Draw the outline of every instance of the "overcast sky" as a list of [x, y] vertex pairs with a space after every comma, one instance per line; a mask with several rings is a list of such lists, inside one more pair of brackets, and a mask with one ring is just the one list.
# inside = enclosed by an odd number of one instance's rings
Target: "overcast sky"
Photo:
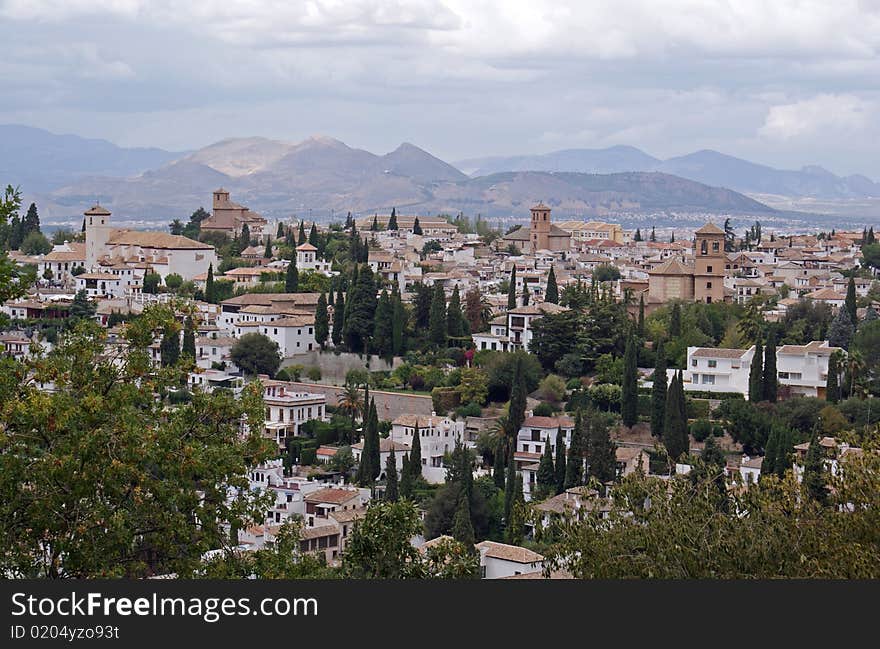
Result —
[[838, 173], [863, 173], [880, 180], [880, 0], [555, 0], [43, 0], [0, 0], [0, 80], [0, 123], [20, 123], [132, 145], [156, 146], [174, 150], [197, 148], [226, 137], [260, 135], [294, 142], [321, 133], [381, 154], [410, 141], [447, 160], [495, 154], [540, 153], [562, 148], [631, 144], [662, 158], [707, 147], [772, 165], [795, 168], [816, 162]]

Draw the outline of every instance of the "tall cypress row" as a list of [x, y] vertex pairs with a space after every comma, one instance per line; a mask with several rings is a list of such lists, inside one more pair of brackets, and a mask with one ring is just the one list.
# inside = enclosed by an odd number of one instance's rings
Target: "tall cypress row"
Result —
[[666, 407], [667, 391], [667, 387], [668, 381], [667, 377], [666, 356], [662, 340], [658, 345], [656, 351], [656, 362], [653, 377], [652, 397], [651, 430], [653, 436], [659, 438], [663, 437]]
[[507, 306], [508, 310], [516, 309], [517, 305], [516, 284], [516, 265], [514, 262], [509, 279], [508, 298], [508, 302]]
[[623, 424], [628, 427], [634, 426], [638, 420], [638, 388], [637, 365], [637, 357], [635, 337], [631, 334], [627, 339], [624, 357], [624, 370], [621, 397], [621, 412]]
[[554, 468], [555, 476], [555, 493], [560, 495], [564, 490], [566, 467], [566, 451], [564, 434], [561, 426], [557, 431], [556, 440], [556, 447]]
[[392, 444], [386, 463], [386, 481], [385, 498], [391, 502], [397, 502], [399, 498], [399, 488], [394, 445]]
[[775, 331], [772, 327], [767, 334], [766, 345], [764, 351], [763, 382], [763, 399], [770, 402], [776, 402], [778, 393], [778, 386], [776, 356], [776, 350]]
[[751, 362], [749, 376], [749, 400], [753, 402], [757, 402], [761, 401], [764, 395], [763, 384], [763, 371], [762, 364], [763, 350], [760, 338], [755, 341], [755, 351]]
[[559, 301], [559, 295], [556, 276], [555, 275], [554, 267], [551, 266], [548, 277], [547, 286], [545, 293], [545, 302], [558, 303]]
[[574, 428], [572, 434], [571, 445], [568, 451], [564, 484], [564, 489], [575, 487], [583, 484], [583, 457], [585, 442], [585, 421], [582, 410], [579, 409], [576, 414]]

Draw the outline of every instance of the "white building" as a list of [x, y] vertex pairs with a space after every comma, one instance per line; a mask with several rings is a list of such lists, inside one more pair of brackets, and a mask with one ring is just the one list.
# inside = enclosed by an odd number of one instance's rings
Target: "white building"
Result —
[[126, 281], [122, 276], [104, 272], [90, 272], [81, 274], [75, 277], [76, 291], [85, 291], [89, 298], [102, 298], [106, 297], [117, 298], [125, 297], [127, 288]]
[[72, 280], [73, 276], [72, 271], [76, 268], [85, 268], [86, 259], [85, 244], [72, 242], [54, 245], [52, 250], [41, 258], [38, 275], [41, 279], [48, 269], [52, 276], [52, 280], [64, 284]]
[[446, 470], [442, 463], [444, 455], [453, 451], [458, 440], [465, 444], [465, 422], [452, 420], [446, 417], [438, 417], [435, 412], [429, 417], [418, 415], [402, 415], [393, 420], [389, 439], [412, 449], [415, 433], [419, 435], [422, 475], [428, 483], [438, 484], [445, 482]]
[[793, 395], [798, 395], [825, 398], [828, 367], [830, 357], [833, 353], [843, 351], [839, 348], [829, 346], [828, 341], [813, 341], [805, 345], [784, 345], [777, 349], [777, 371], [780, 384], [787, 386]]
[[334, 274], [331, 270], [331, 263], [318, 258], [318, 248], [306, 242], [296, 247], [296, 265], [298, 270], [307, 270], [323, 274], [329, 277]]
[[263, 396], [265, 408], [264, 436], [275, 441], [280, 449], [285, 448], [288, 437], [299, 436], [300, 426], [306, 422], [315, 419], [324, 421], [326, 414], [326, 395], [310, 393], [295, 390], [288, 382], [271, 380], [261, 377], [264, 390]]
[[265, 320], [261, 322], [240, 322], [235, 325], [234, 334], [238, 338], [249, 333], [261, 333], [278, 344], [282, 357], [287, 358], [317, 349], [319, 346], [315, 339], [315, 319], [313, 315], [298, 315]]
[[501, 319], [497, 318], [491, 322], [489, 332], [478, 333], [471, 335], [477, 350], [517, 351], [522, 350], [528, 351], [532, 336], [532, 323], [546, 314], [556, 314], [567, 310], [567, 308], [548, 302], [544, 302], [537, 304], [518, 307], [507, 312], [505, 317], [504, 333], [502, 333]]
[[531, 573], [540, 572], [544, 566], [544, 557], [536, 552], [522, 547], [486, 540], [474, 545], [480, 555], [480, 571], [482, 579], [496, 579]]
[[141, 265], [145, 263], [164, 280], [168, 274], [178, 274], [185, 280], [190, 280], [199, 274], [206, 273], [211, 263], [217, 268], [218, 260], [213, 246], [184, 237], [160, 232], [137, 231], [114, 228], [110, 223], [110, 211], [97, 204], [84, 213], [86, 222], [85, 270], [97, 270], [99, 264], [110, 265], [122, 264], [131, 265]]

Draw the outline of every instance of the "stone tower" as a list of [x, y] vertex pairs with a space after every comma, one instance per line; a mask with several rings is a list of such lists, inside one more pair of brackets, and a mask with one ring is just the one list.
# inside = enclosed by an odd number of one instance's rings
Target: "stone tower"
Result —
[[549, 238], [551, 227], [550, 208], [542, 203], [540, 203], [531, 208], [530, 238], [531, 244], [531, 254], [538, 250], [550, 248]]
[[86, 258], [85, 264], [88, 271], [97, 267], [98, 260], [106, 253], [106, 245], [113, 229], [110, 223], [111, 212], [97, 203], [85, 212]]
[[708, 223], [695, 232], [694, 300], [698, 302], [711, 303], [724, 301], [724, 267], [726, 259], [724, 248], [725, 233], [722, 229], [712, 223]]

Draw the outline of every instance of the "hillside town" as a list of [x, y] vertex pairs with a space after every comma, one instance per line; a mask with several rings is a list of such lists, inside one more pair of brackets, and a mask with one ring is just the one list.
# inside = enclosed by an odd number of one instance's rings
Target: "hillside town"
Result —
[[[616, 574], [597, 540], [593, 556], [577, 544], [606, 528], [611, 539], [651, 512], [685, 510], [686, 491], [710, 484], [704, 503], [720, 512], [773, 510], [772, 494], [785, 490], [826, 505], [832, 516], [862, 516], [872, 496], [848, 486], [876, 463], [880, 397], [880, 248], [872, 228], [783, 234], [721, 213], [693, 231], [678, 230], [662, 240], [654, 228], [629, 230], [616, 223], [554, 218], [552, 207], [536, 199], [523, 215], [527, 223], [501, 232], [476, 215], [364, 214], [329, 223], [265, 219], [220, 187], [205, 198], [210, 206], [158, 230], [119, 229], [116, 215], [100, 204], [83, 205], [82, 228], [43, 233], [36, 204], [23, 215], [13, 188], [6, 191], [0, 248], [7, 251], [0, 279], [0, 353], [4, 358], [0, 419], [7, 476], [70, 504], [41, 481], [72, 479], [96, 509], [93, 519], [30, 522], [45, 533], [3, 564], [5, 574], [164, 576], [190, 571], [224, 575], [237, 569], [258, 577], [266, 553], [284, 553], [295, 575], [401, 576], [414, 565], [434, 576], [537, 579], [600, 576], [695, 576], [622, 562]], [[131, 569], [101, 568], [99, 558], [50, 540], [94, 523], [103, 528], [115, 499], [163, 502], [148, 474], [162, 466], [164, 442], [180, 464], [161, 468], [161, 474], [197, 473], [176, 505], [201, 521], [196, 568], [141, 531], [104, 551], [131, 559]], [[11, 459], [12, 447], [55, 452], [52, 440], [31, 439], [32, 430], [83, 435], [75, 451], [95, 458], [91, 486], [79, 483], [72, 455], [39, 477]], [[394, 566], [363, 555], [365, 544], [390, 547], [397, 531], [403, 540]], [[223, 442], [178, 446], [181, 440], [213, 432], [227, 431]], [[89, 443], [128, 444], [118, 457], [104, 456]], [[105, 494], [131, 482], [131, 494]], [[856, 557], [834, 557], [851, 571]]]

